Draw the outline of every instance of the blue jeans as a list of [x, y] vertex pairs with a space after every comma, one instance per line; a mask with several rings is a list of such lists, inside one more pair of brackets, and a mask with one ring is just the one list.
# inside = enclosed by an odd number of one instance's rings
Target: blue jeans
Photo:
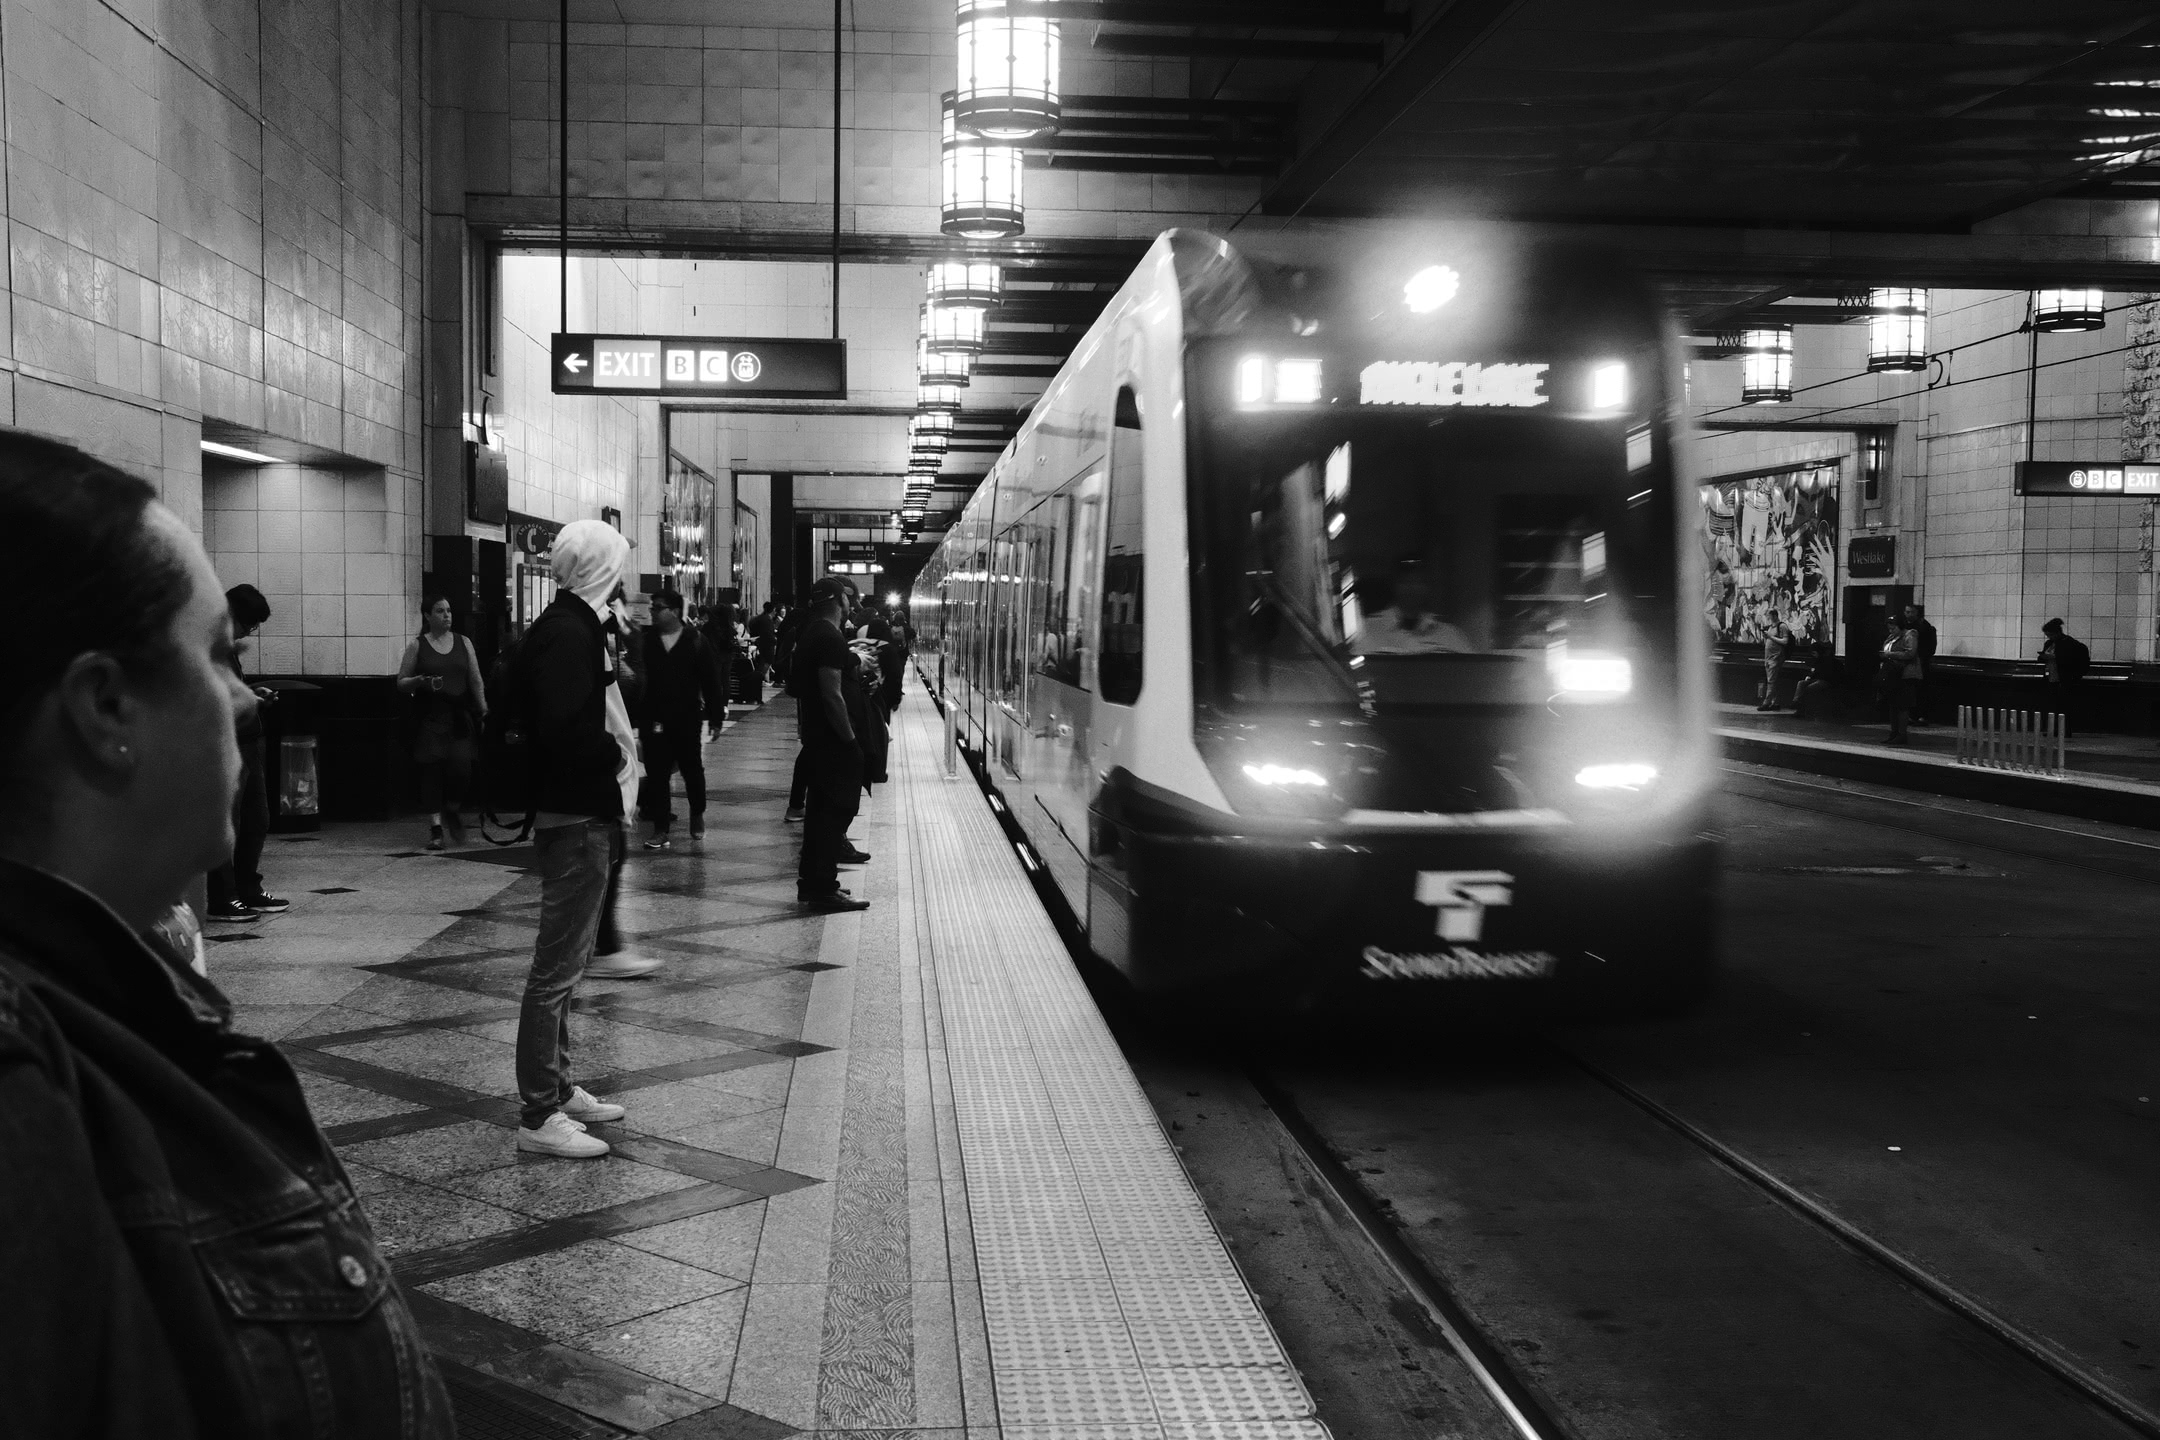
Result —
[[597, 819], [537, 831], [533, 840], [543, 885], [539, 932], [521, 1009], [516, 1052], [516, 1069], [523, 1126], [534, 1129], [567, 1102], [573, 1087], [567, 1072], [570, 1047], [568, 1020], [575, 989], [593, 955], [612, 869], [623, 849], [622, 828], [617, 820]]

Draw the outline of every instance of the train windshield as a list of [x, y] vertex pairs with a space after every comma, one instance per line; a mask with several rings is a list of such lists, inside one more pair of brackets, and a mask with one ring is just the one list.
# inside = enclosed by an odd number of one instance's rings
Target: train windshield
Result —
[[1541, 422], [1512, 417], [1460, 416], [1441, 419], [1357, 418], [1274, 429], [1263, 444], [1235, 447], [1217, 477], [1228, 533], [1217, 534], [1238, 552], [1223, 632], [1227, 702], [1239, 706], [1369, 703], [1412, 705], [1526, 703], [1543, 698], [1555, 668], [1621, 661], [1637, 650], [1638, 617], [1630, 615], [1631, 575], [1653, 575], [1672, 558], [1630, 514], [1626, 436], [1619, 425]]

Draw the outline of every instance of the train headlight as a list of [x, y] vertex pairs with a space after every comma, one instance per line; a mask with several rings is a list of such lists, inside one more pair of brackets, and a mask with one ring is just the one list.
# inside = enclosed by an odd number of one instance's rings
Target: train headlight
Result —
[[1238, 404], [1248, 406], [1271, 402], [1277, 404], [1304, 405], [1319, 403], [1323, 396], [1323, 362], [1315, 358], [1291, 358], [1275, 359], [1262, 355], [1248, 355], [1239, 360], [1234, 373], [1234, 392]]
[[1549, 647], [1547, 654], [1548, 673], [1561, 698], [1583, 700], [1612, 699], [1627, 695], [1632, 690], [1632, 666], [1625, 656], [1599, 651], [1571, 650], [1564, 644]]
[[1629, 400], [1629, 375], [1626, 363], [1614, 362], [1596, 366], [1591, 373], [1591, 409], [1599, 411], [1613, 411], [1625, 409]]
[[1658, 776], [1657, 766], [1645, 763], [1606, 763], [1587, 766], [1578, 771], [1575, 778], [1577, 784], [1587, 789], [1605, 791], [1633, 791], [1640, 790], [1652, 783]]
[[1459, 291], [1460, 277], [1453, 268], [1443, 265], [1434, 265], [1422, 269], [1411, 276], [1404, 286], [1404, 302], [1413, 314], [1428, 314], [1448, 303]]
[[1282, 788], [1325, 788], [1328, 782], [1325, 777], [1316, 771], [1269, 763], [1257, 765], [1246, 764], [1241, 767], [1243, 774], [1257, 785]]

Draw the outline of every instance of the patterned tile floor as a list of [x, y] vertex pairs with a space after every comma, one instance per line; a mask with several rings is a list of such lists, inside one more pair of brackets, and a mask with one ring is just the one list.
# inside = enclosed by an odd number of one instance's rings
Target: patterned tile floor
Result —
[[[598, 1163], [521, 1157], [513, 1148], [515, 1020], [537, 922], [539, 887], [526, 846], [428, 855], [414, 824], [334, 826], [317, 836], [273, 836], [265, 862], [269, 888], [294, 898], [292, 911], [252, 927], [214, 927], [209, 966], [248, 1028], [277, 1037], [294, 1061], [440, 1354], [624, 1428], [670, 1436], [765, 1440], [807, 1430], [965, 1429], [960, 1356], [964, 1346], [954, 1319], [946, 1257], [949, 1200], [962, 1200], [940, 1177], [927, 1060], [902, 1013], [893, 938], [902, 921], [888, 865], [852, 883], [880, 905], [866, 917], [805, 917], [792, 903], [798, 828], [781, 820], [795, 750], [791, 703], [781, 700], [746, 715], [707, 751], [710, 805], [706, 851], [630, 852], [618, 915], [634, 951], [667, 962], [648, 980], [586, 983], [572, 1021], [575, 1078], [629, 1108], [624, 1122], [597, 1128], [616, 1148]], [[909, 1321], [861, 1365], [824, 1363], [829, 1337], [891, 1331], [894, 1314]], [[880, 793], [854, 827], [857, 843], [876, 854], [891, 831], [889, 791]], [[867, 1106], [849, 1113], [850, 1068], [878, 1071]], [[843, 1164], [859, 1179], [835, 1186]]]
[[792, 903], [798, 830], [781, 820], [795, 749], [790, 701], [748, 714], [706, 753], [711, 799], [706, 853], [630, 851], [618, 915], [632, 950], [667, 962], [649, 979], [585, 984], [572, 1021], [575, 1079], [629, 1108], [601, 1162], [523, 1158], [514, 1150], [514, 1036], [540, 898], [527, 847], [424, 854], [417, 826], [336, 826], [318, 836], [274, 837], [265, 861], [270, 889], [294, 898], [289, 914], [218, 935], [209, 964], [249, 1027], [282, 1040], [357, 1183], [434, 1347], [476, 1389], [541, 1397], [614, 1427], [679, 1440], [780, 1440], [793, 1434], [967, 1440], [1326, 1440], [1305, 1397], [970, 780], [938, 774], [936, 714], [911, 695], [894, 734], [894, 786], [878, 788], [852, 832], [875, 859], [847, 883], [874, 903], [866, 914], [805, 916]]

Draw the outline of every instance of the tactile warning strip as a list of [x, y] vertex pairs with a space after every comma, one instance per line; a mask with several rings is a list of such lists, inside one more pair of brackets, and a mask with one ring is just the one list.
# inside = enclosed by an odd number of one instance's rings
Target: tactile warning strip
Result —
[[1329, 1440], [1311, 1401], [1234, 1262], [971, 777], [942, 774], [939, 720], [928, 704], [907, 707], [895, 727], [891, 761], [899, 815], [910, 833], [919, 944], [933, 967], [1001, 1429], [1007, 1440]]

